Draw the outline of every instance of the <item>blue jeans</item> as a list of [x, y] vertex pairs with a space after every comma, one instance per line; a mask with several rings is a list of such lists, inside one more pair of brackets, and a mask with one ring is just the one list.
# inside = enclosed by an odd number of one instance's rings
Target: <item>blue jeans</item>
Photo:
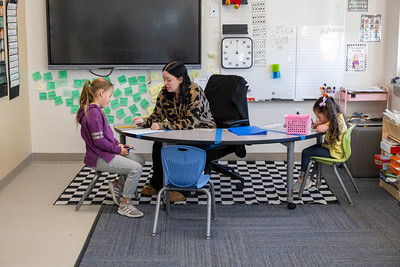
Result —
[[322, 143], [321, 143], [310, 146], [302, 151], [301, 170], [301, 172], [305, 172], [310, 161], [310, 157], [314, 156], [321, 157], [332, 158], [330, 155], [329, 149], [324, 147], [322, 147]]

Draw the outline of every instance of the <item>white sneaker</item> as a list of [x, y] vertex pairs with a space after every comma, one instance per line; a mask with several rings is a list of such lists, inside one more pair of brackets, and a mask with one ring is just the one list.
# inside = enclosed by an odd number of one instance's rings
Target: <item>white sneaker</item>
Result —
[[[302, 182], [298, 181], [300, 180], [298, 178], [293, 184], [293, 191], [294, 193], [298, 193], [300, 190]], [[312, 185], [312, 180], [309, 178], [307, 178], [304, 190], [309, 189]]]
[[116, 205], [120, 205], [121, 198], [122, 188], [118, 183], [118, 180], [116, 179], [112, 180], [114, 181], [109, 181], [108, 184], [110, 192], [114, 202]]
[[125, 204], [121, 203], [119, 206], [118, 213], [121, 215], [126, 216], [132, 218], [136, 217], [134, 218], [142, 217], [143, 215], [143, 213], [136, 208], [132, 203], [133, 202], [129, 202]]

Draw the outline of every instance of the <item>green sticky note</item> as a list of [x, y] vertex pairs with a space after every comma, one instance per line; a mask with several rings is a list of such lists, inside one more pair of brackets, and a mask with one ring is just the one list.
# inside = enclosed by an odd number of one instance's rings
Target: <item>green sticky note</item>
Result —
[[138, 76], [138, 84], [145, 84], [146, 82], [145, 76]]
[[141, 117], [141, 114], [140, 113], [136, 113], [132, 115], [135, 117]]
[[110, 102], [111, 103], [111, 107], [114, 109], [120, 106], [119, 105], [118, 99], [116, 99]]
[[54, 98], [55, 102], [55, 103], [57, 106], [63, 104], [63, 100], [61, 96], [56, 97]]
[[44, 73], [43, 77], [44, 75], [44, 81], [49, 81], [53, 79], [52, 77], [52, 73], [50, 72], [46, 72], [48, 73]]
[[137, 93], [133, 95], [133, 98], [134, 102], [137, 102], [141, 100], [141, 96], [140, 93]]
[[130, 77], [129, 79], [128, 77], [129, 84], [130, 86], [135, 85], [137, 84], [137, 80], [136, 77]]
[[127, 106], [128, 104], [128, 98], [120, 98], [120, 106]]
[[121, 85], [127, 82], [126, 76], [124, 75], [122, 75], [117, 78], [119, 82]]
[[124, 91], [126, 96], [131, 95], [132, 95], [132, 87], [127, 87], [123, 89], [125, 90]]
[[47, 90], [54, 90], [55, 88], [55, 82], [47, 82]]
[[79, 109], [79, 105], [74, 105], [72, 106], [71, 107], [71, 113], [73, 114], [77, 113]]
[[140, 104], [141, 105], [143, 109], [147, 108], [147, 107], [149, 104], [149, 102], [145, 99], [143, 99]]
[[66, 79], [67, 77], [67, 71], [65, 70], [61, 70], [63, 71], [59, 71], [59, 79]]
[[124, 119], [125, 124], [131, 124], [134, 122], [132, 121], [133, 117], [131, 116], [129, 116], [125, 118]]
[[33, 73], [32, 76], [35, 82], [36, 81], [37, 81], [41, 79], [42, 77], [42, 76], [38, 70], [37, 72]]
[[72, 97], [72, 93], [71, 90], [65, 89], [64, 88], [62, 96], [65, 98], [71, 98]]
[[111, 82], [111, 78], [110, 80], [109, 76], [103, 78], [107, 80], [110, 82]]
[[119, 97], [122, 93], [122, 91], [121, 90], [117, 88], [113, 93], [115, 97]]
[[75, 98], [80, 98], [80, 94], [79, 90], [75, 90], [73, 91], [72, 92], [72, 97]]
[[145, 85], [140, 85], [139, 88], [139, 92], [142, 94], [147, 92], [147, 86]]
[[114, 116], [107, 116], [107, 120], [109, 124], [113, 124], [114, 122]]
[[52, 99], [56, 98], [56, 92], [55, 91], [51, 91], [49, 92], [48, 93], [48, 99], [50, 100], [54, 100]]
[[87, 81], [89, 81], [89, 79], [83, 79], [81, 80], [82, 88], [83, 86], [86, 82]]
[[56, 80], [55, 83], [55, 87], [57, 88], [64, 87], [68, 87], [68, 80], [66, 79], [58, 79], [60, 80]]
[[107, 107], [103, 109], [104, 112], [107, 116], [111, 111], [110, 107], [108, 107], [107, 105]]
[[74, 99], [72, 98], [67, 98], [66, 101], [66, 106], [68, 107], [72, 107], [74, 104]]
[[134, 104], [133, 105], [129, 107], [130, 112], [133, 114], [135, 114], [138, 110], [137, 106]]
[[39, 100], [47, 100], [47, 93], [43, 92], [40, 92], [39, 95]]
[[74, 82], [74, 88], [80, 88], [84, 85], [82, 85], [82, 80], [78, 79], [75, 79]]
[[122, 109], [118, 109], [120, 110], [116, 111], [117, 116], [119, 119], [125, 117], [126, 115], [124, 110]]

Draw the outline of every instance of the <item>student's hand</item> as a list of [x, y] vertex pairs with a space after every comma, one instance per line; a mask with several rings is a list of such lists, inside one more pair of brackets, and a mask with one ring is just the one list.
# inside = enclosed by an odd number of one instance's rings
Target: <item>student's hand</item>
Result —
[[140, 124], [144, 122], [143, 118], [137, 116], [132, 119], [134, 125], [135, 124]]
[[312, 129], [316, 129], [316, 128], [318, 125], [318, 123], [313, 121], [312, 122], [311, 127]]
[[159, 125], [157, 123], [153, 123], [151, 126], [151, 130], [159, 130]]
[[119, 144], [118, 145], [120, 148], [121, 146], [121, 150], [120, 154], [121, 156], [125, 156], [129, 154], [129, 152], [126, 146], [127, 145]]
[[125, 147], [121, 147], [121, 151], [120, 154], [121, 156], [125, 156], [129, 154], [129, 152]]

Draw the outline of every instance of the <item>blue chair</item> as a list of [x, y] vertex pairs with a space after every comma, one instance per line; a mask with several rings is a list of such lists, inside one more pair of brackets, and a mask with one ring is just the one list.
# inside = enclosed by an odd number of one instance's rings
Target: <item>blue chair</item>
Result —
[[[211, 213], [214, 221], [215, 219], [215, 197], [214, 186], [210, 180], [210, 175], [203, 173], [206, 161], [206, 152], [203, 150], [195, 147], [180, 145], [171, 145], [163, 148], [161, 152], [163, 169], [164, 169], [164, 182], [165, 186], [158, 193], [153, 226], [152, 236], [155, 236], [161, 200], [163, 193], [165, 197], [167, 218], [169, 215], [169, 191], [189, 191], [202, 192], [207, 195], [207, 219], [206, 238], [209, 239], [210, 237]], [[202, 187], [208, 184], [210, 187], [210, 191]]]

